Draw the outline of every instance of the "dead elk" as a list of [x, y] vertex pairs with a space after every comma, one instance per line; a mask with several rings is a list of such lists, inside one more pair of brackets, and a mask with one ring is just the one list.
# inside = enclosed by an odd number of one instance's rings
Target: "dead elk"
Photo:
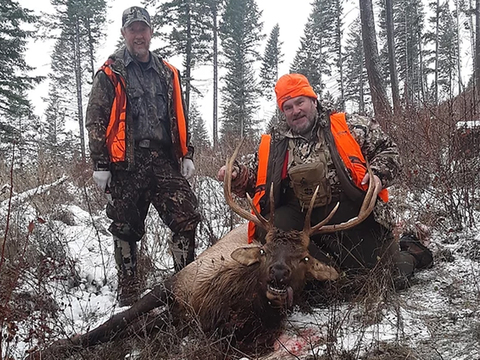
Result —
[[[236, 348], [245, 352], [256, 352], [269, 349], [281, 331], [288, 309], [302, 290], [307, 280], [313, 278], [319, 280], [336, 280], [339, 275], [335, 269], [310, 256], [307, 251], [311, 235], [347, 229], [363, 221], [373, 209], [377, 192], [371, 180], [363, 205], [358, 216], [342, 224], [327, 225], [339, 205], [320, 223], [312, 227], [310, 223], [311, 211], [316, 192], [307, 212], [303, 231], [283, 231], [273, 226], [273, 208], [268, 221], [254, 210], [255, 215], [239, 206], [231, 196], [231, 175], [233, 163], [238, 153], [238, 147], [227, 164], [224, 186], [225, 200], [238, 215], [267, 230], [265, 245], [258, 242], [247, 244], [247, 224], [233, 230], [204, 252], [192, 263], [147, 294], [130, 308], [115, 315], [102, 325], [82, 335], [78, 335], [70, 339], [57, 341], [45, 350], [31, 353], [29, 359], [45, 359], [50, 354], [69, 352], [111, 340], [142, 315], [153, 309], [167, 304], [175, 325], [187, 324], [195, 320], [206, 335], [227, 336]], [[273, 205], [273, 196], [270, 190], [270, 200]]]

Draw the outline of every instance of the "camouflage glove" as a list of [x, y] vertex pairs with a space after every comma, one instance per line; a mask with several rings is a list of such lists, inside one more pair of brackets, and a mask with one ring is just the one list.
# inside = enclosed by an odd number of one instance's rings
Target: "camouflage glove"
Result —
[[185, 177], [187, 181], [190, 181], [193, 177], [195, 171], [195, 167], [193, 162], [192, 160], [187, 158], [183, 158], [181, 168], [181, 174]]
[[98, 170], [93, 172], [93, 179], [99, 188], [103, 191], [110, 185], [111, 179], [111, 172], [107, 170]]

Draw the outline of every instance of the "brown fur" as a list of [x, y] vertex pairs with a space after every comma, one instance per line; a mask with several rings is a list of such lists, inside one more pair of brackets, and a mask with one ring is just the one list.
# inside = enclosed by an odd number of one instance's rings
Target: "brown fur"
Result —
[[[158, 286], [127, 310], [114, 316], [108, 321], [94, 330], [70, 340], [70, 342], [83, 347], [110, 340], [118, 332], [141, 315], [161, 305], [168, 303], [175, 324], [180, 326], [195, 320], [206, 335], [214, 335], [220, 337], [229, 336], [234, 346], [246, 352], [256, 352], [270, 348], [280, 332], [293, 296], [298, 296], [310, 276], [319, 280], [336, 279], [339, 275], [334, 269], [309, 256], [308, 251], [305, 247], [305, 234], [297, 231], [284, 232], [275, 228], [267, 234], [267, 243], [263, 245], [256, 243], [247, 245], [247, 226], [243, 225], [232, 231], [213, 246], [201, 254], [197, 259], [167, 281], [166, 286]], [[267, 290], [269, 285], [281, 289], [289, 289], [278, 296], [276, 292]], [[60, 342], [53, 346], [57, 350], [66, 344]]]

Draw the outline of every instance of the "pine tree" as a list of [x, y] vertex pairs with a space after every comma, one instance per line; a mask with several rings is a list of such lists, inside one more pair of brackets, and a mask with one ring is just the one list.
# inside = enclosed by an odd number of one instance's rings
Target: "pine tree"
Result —
[[457, 61], [458, 86], [458, 94], [462, 93], [464, 90], [464, 86], [462, 76], [462, 71], [461, 50], [463, 39], [463, 35], [462, 31], [464, 21], [466, 24], [466, 20], [463, 14], [463, 9], [465, 5], [465, 0], [455, 0], [455, 8], [454, 12], [455, 16], [455, 29], [457, 40], [458, 38], [457, 45], [457, 52], [458, 56]]
[[428, 62], [425, 58], [426, 52], [423, 50], [422, 39], [424, 32], [424, 10], [422, 2], [415, 0], [396, 0], [393, 5], [393, 9], [395, 28], [395, 44], [399, 83], [403, 83], [403, 97], [405, 102], [411, 106], [417, 104], [422, 103], [426, 97], [425, 90], [425, 80], [428, 72], [424, 65]]
[[277, 108], [278, 109], [271, 117], [267, 124], [266, 129], [266, 133], [272, 133], [274, 128], [278, 125], [282, 118], [284, 116], [282, 112]]
[[440, 7], [440, 0], [436, 0], [433, 2], [429, 3], [430, 8], [431, 8], [434, 15], [429, 18], [429, 22], [433, 25], [433, 31], [427, 31], [424, 36], [427, 41], [433, 43], [433, 50], [428, 52], [428, 63], [433, 65], [429, 72], [432, 72], [434, 75], [434, 80], [432, 84], [433, 102], [434, 104], [438, 104], [438, 96], [439, 90], [438, 78], [439, 74], [438, 69], [438, 60], [439, 38], [439, 27], [440, 17], [439, 15], [441, 10]]
[[373, 4], [371, 0], [360, 0], [360, 15], [362, 30], [362, 35], [363, 47], [365, 55], [365, 60], [374, 111], [378, 121], [386, 128], [389, 125], [387, 119], [391, 116], [392, 112], [391, 107], [386, 94], [386, 90], [381, 71], [377, 45], [375, 25], [374, 19]]
[[32, 24], [38, 19], [32, 15], [31, 11], [23, 8], [16, 2], [11, 0], [3, 0], [0, 4], [0, 136], [3, 138], [6, 134], [1, 134], [9, 129], [12, 130], [11, 124], [13, 119], [21, 117], [28, 117], [30, 114], [30, 103], [26, 96], [26, 91], [33, 88], [42, 78], [29, 76], [28, 72], [34, 69], [26, 64], [24, 56], [28, 38], [33, 37], [33, 33], [24, 29], [24, 24]]
[[343, 51], [342, 45], [343, 41], [343, 29], [342, 31], [343, 23], [343, 7], [342, 0], [334, 0], [332, 5], [333, 5], [335, 10], [334, 31], [334, 36], [331, 49], [333, 52], [334, 67], [337, 73], [337, 81], [339, 88], [339, 92], [340, 92], [337, 103], [338, 103], [337, 109], [340, 111], [345, 111], [345, 81]]
[[279, 76], [278, 72], [278, 68], [281, 63], [283, 63], [283, 54], [281, 51], [281, 47], [283, 43], [279, 41], [280, 29], [277, 23], [273, 28], [268, 39], [264, 54], [262, 58], [262, 65], [260, 71], [260, 78], [261, 76], [260, 86], [264, 95], [268, 100], [272, 100], [274, 97], [274, 87]]
[[[475, 74], [480, 77], [478, 70], [477, 72], [476, 68], [478, 65], [480, 70], [480, 61], [477, 61], [477, 54], [479, 53], [476, 49], [476, 41], [480, 46], [480, 40], [475, 34], [480, 32], [476, 30], [480, 30], [480, 19], [474, 22], [474, 17], [479, 16], [480, 18], [480, 12], [475, 10], [475, 6], [474, 5], [476, 0], [459, 0], [458, 7], [460, 10], [467, 18], [464, 24], [469, 33], [469, 38], [471, 50], [472, 62], [472, 69], [473, 76], [470, 82], [475, 78]], [[480, 88], [479, 84], [476, 84], [476, 89], [478, 90], [480, 96]], [[478, 5], [477, 8], [480, 8]]]
[[50, 81], [48, 96], [45, 100], [47, 105], [44, 115], [44, 119], [41, 124], [42, 134], [42, 140], [39, 146], [39, 150], [42, 160], [46, 164], [58, 164], [60, 160], [72, 159], [76, 149], [79, 147], [78, 138], [75, 139], [74, 135], [70, 132], [66, 132], [65, 121], [68, 113], [72, 111], [67, 111], [65, 97], [63, 96], [64, 90], [57, 86], [57, 81]]
[[223, 120], [221, 132], [223, 138], [251, 136], [256, 134], [259, 120], [254, 120], [253, 115], [257, 107], [257, 100], [260, 92], [256, 79], [254, 65], [260, 58], [257, 48], [259, 43], [263, 37], [261, 33], [263, 24], [260, 20], [261, 14], [254, 0], [227, 0], [220, 27], [220, 36], [225, 58], [225, 66], [226, 72], [222, 89], [222, 116]]
[[27, 25], [36, 23], [37, 19], [28, 9], [22, 8], [16, 1], [7, 0], [0, 2], [0, 161], [8, 155], [9, 159], [26, 170], [27, 165], [36, 159], [37, 146], [34, 138], [38, 132], [38, 118], [32, 114], [30, 102], [27, 97], [27, 90], [32, 89], [37, 83], [41, 81], [41, 77], [30, 76], [29, 72], [34, 69], [25, 62], [25, 53], [28, 39], [35, 36], [33, 32], [25, 29]]
[[380, 17], [378, 22], [379, 26], [379, 37], [383, 45], [380, 50], [380, 63], [382, 72], [385, 76], [385, 83], [391, 87], [392, 99], [395, 114], [399, 114], [401, 111], [401, 104], [398, 80], [397, 63], [395, 51], [395, 25], [393, 15], [393, 5], [395, 0], [378, 0], [378, 4], [381, 9]]
[[[50, 0], [55, 9], [55, 13], [46, 17], [43, 24], [48, 36], [56, 39], [55, 51], [52, 56], [52, 67], [53, 75], [52, 79], [58, 81], [57, 85], [65, 88], [68, 84], [72, 84], [67, 93], [71, 98], [65, 99], [67, 103], [75, 104], [75, 108], [69, 118], [74, 119], [78, 122], [80, 138], [80, 143], [82, 160], [86, 162], [85, 145], [85, 139], [83, 119], [83, 106], [86, 94], [85, 87], [91, 80], [94, 73], [95, 51], [99, 44], [100, 39], [104, 36], [106, 17], [106, 0]], [[59, 36], [55, 35], [59, 30]]]
[[331, 69], [334, 59], [334, 47], [336, 36], [335, 32], [336, 10], [336, 1], [324, 0], [315, 0], [312, 5], [312, 11], [305, 26], [304, 33], [300, 41], [301, 45], [296, 54], [290, 69], [291, 72], [296, 72], [305, 75], [316, 92], [321, 97], [325, 85], [324, 78], [331, 75]]
[[365, 62], [365, 61], [361, 31], [360, 19], [356, 18], [350, 26], [346, 41], [345, 50], [345, 101], [355, 104], [355, 110], [361, 114], [365, 114], [365, 106], [367, 97], [369, 93]]
[[210, 143], [207, 128], [206, 130], [205, 122], [197, 108], [194, 98], [192, 100], [189, 112], [189, 127], [191, 135], [191, 141], [193, 145], [194, 143], [196, 153], [201, 152], [201, 151], [210, 147]]
[[206, 0], [211, 20], [211, 24], [212, 40], [213, 44], [212, 51], [213, 77], [213, 117], [212, 121], [213, 133], [213, 143], [214, 149], [217, 149], [218, 143], [218, 88], [219, 84], [218, 67], [219, 48], [218, 44], [219, 32], [220, 32], [218, 19], [220, 12], [224, 5], [225, 0]]
[[[208, 5], [210, 0], [174, 0], [161, 3], [156, 9], [152, 20], [152, 24], [166, 44], [160, 51], [163, 56], [178, 55], [182, 56], [184, 69], [182, 77], [185, 85], [185, 100], [188, 110], [190, 101], [192, 89], [192, 72], [195, 66], [206, 62], [210, 60], [212, 56], [212, 39], [210, 9]], [[158, 1], [154, 0], [145, 3], [155, 3]]]
[[475, 37], [475, 52], [474, 50], [475, 58], [475, 72], [474, 70], [475, 76], [475, 84], [478, 98], [480, 98], [480, 0], [476, 0], [475, 15], [476, 22], [475, 32], [476, 36]]
[[457, 51], [457, 47], [458, 41], [455, 23], [449, 6], [449, 2], [445, 1], [441, 7], [439, 13], [438, 51], [437, 53], [438, 63], [437, 67], [438, 75], [438, 83], [440, 86], [442, 93], [446, 95], [446, 98], [452, 98], [455, 86], [454, 82], [458, 79], [457, 66], [459, 59]]

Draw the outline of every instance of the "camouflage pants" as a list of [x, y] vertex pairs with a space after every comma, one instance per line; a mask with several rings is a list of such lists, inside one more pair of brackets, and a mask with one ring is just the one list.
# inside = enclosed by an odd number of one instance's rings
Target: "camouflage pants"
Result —
[[154, 206], [164, 223], [175, 233], [193, 232], [201, 218], [197, 210], [197, 200], [187, 180], [181, 175], [178, 165], [171, 157], [167, 151], [138, 148], [135, 151], [135, 162], [136, 166], [134, 171], [112, 170], [112, 181], [110, 187], [112, 200], [107, 206], [107, 216], [113, 221], [109, 229], [112, 234], [122, 240], [130, 242], [140, 240], [145, 232], [145, 221], [150, 204]]

